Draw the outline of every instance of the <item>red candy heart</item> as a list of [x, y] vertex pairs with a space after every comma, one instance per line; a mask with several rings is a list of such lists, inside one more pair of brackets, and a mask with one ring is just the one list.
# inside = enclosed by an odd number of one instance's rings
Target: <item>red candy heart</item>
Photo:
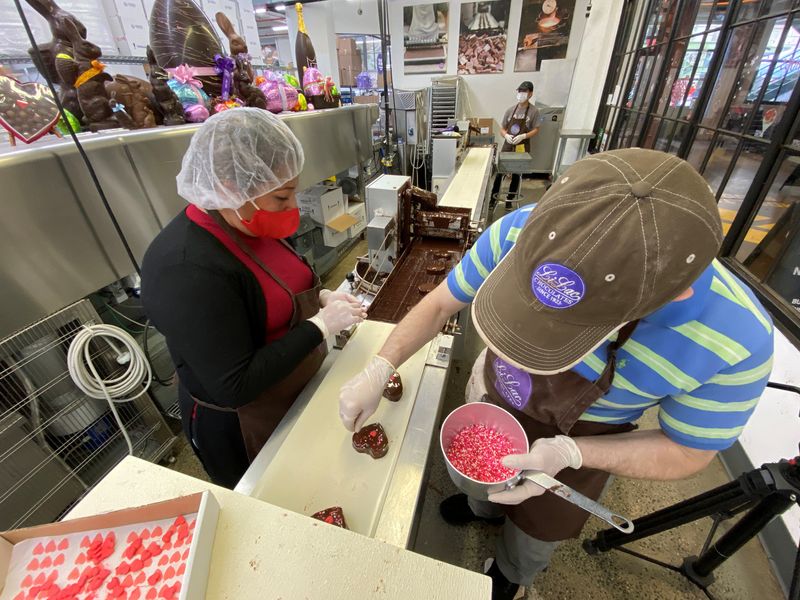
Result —
[[164, 553], [158, 563], [159, 566], [166, 566], [169, 562], [169, 556], [165, 554]]
[[181, 558], [181, 551], [177, 551], [172, 554], [170, 561], [171, 563], [175, 563], [178, 562]]
[[190, 553], [190, 549], [186, 549], [183, 554], [182, 556], [183, 560], [187, 560]]
[[27, 568], [28, 571], [35, 570], [39, 568], [39, 562], [37, 558], [34, 558], [28, 563]]
[[53, 562], [53, 566], [59, 566], [63, 564], [65, 560], [64, 555], [65, 554], [59, 554]]
[[163, 533], [161, 526], [155, 526], [152, 532], [153, 537], [158, 537], [162, 535]]
[[83, 537], [80, 543], [80, 547], [82, 548], [86, 548], [90, 546], [91, 542], [89, 537], [88, 535]]
[[133, 543], [134, 541], [138, 539], [138, 535], [135, 531], [131, 531], [128, 535], [125, 541], [129, 544]]
[[13, 599], [14, 600], [25, 600], [26, 594], [24, 591], [20, 591]]
[[186, 564], [182, 563], [178, 568], [176, 572], [176, 575], [180, 577], [184, 575], [186, 568]]
[[141, 535], [142, 540], [144, 540], [149, 538], [151, 534], [149, 529], [145, 528], [147, 529], [144, 529]]
[[143, 583], [145, 581], [146, 577], [144, 572], [140, 571], [134, 581], [134, 584], [138, 585]]
[[69, 541], [67, 538], [63, 538], [60, 542], [57, 547], [60, 551], [66, 550], [69, 546]]
[[130, 566], [130, 570], [133, 571], [140, 571], [143, 567], [143, 562], [141, 559], [137, 558], [131, 562]]
[[164, 579], [167, 580], [172, 578], [175, 576], [176, 572], [174, 567], [170, 565], [165, 571], [164, 574]]
[[23, 580], [22, 579], [21, 586], [24, 587], [30, 587], [33, 583], [33, 579], [31, 575], [27, 574]]
[[69, 573], [68, 578], [70, 580], [74, 580], [79, 578], [80, 577], [80, 573], [77, 567], [76, 567]]
[[132, 583], [134, 582], [132, 577], [129, 573], [122, 582], [122, 586], [125, 587], [129, 587], [134, 584]]
[[58, 577], [58, 572], [54, 570], [48, 575], [47, 580], [48, 583], [53, 583]]
[[50, 540], [46, 546], [45, 551], [49, 553], [55, 551], [57, 546], [56, 547], [56, 543], [52, 540]]
[[86, 561], [86, 556], [84, 553], [80, 553], [75, 561], [77, 565], [81, 565], [85, 563]]
[[161, 571], [157, 569], [149, 576], [147, 580], [149, 584], [149, 585], [154, 586], [162, 579], [162, 575]]
[[45, 556], [40, 563], [40, 568], [44, 569], [47, 568], [51, 567], [53, 562], [52, 558], [49, 556]]
[[40, 572], [34, 580], [34, 584], [40, 586], [45, 583], [46, 579], [45, 573], [41, 572]]
[[120, 580], [116, 577], [112, 577], [114, 578], [110, 579], [107, 585], [107, 589], [112, 590], [119, 587], [120, 585]]
[[40, 541], [35, 547], [33, 551], [34, 556], [35, 555], [39, 555], [43, 553], [44, 551], [44, 547], [43, 545]]
[[161, 553], [162, 549], [163, 548], [156, 543], [152, 541], [147, 548], [147, 550], [150, 554], [152, 556], [156, 556]]
[[154, 600], [158, 597], [158, 593], [156, 589], [155, 588], [151, 588], [148, 592], [146, 596], [146, 600]]

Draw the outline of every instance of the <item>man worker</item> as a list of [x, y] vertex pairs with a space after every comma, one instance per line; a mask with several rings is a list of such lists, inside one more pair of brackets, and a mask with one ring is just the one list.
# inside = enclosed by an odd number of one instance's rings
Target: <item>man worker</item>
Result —
[[[731, 445], [741, 433], [765, 386], [772, 366], [773, 332], [772, 320], [749, 289], [715, 259], [723, 236], [715, 199], [708, 184], [688, 163], [674, 156], [652, 150], [624, 149], [589, 156], [574, 164], [544, 195], [539, 204], [511, 212], [484, 232], [443, 283], [418, 303], [398, 325], [365, 369], [341, 387], [340, 416], [348, 430], [359, 430], [376, 409], [385, 383], [397, 367], [437, 334], [449, 317], [471, 303], [472, 322], [488, 348], [477, 358], [467, 390], [467, 402], [482, 400], [502, 406], [521, 422], [533, 444], [528, 454], [505, 457], [506, 467], [543, 471], [593, 499], [598, 499], [610, 475], [653, 480], [683, 479], [705, 468], [717, 452]], [[559, 541], [578, 536], [589, 514], [526, 480], [514, 489], [491, 495], [490, 502], [479, 502], [459, 494], [442, 501], [440, 511], [452, 525], [507, 517], [496, 545], [496, 558], [487, 562], [487, 573], [493, 578], [493, 599], [511, 599], [547, 565]], [[651, 407], [658, 407], [659, 429], [637, 431], [634, 422]]]
[[[518, 86], [516, 94], [517, 103], [507, 109], [503, 117], [500, 131], [504, 141], [501, 147], [501, 152], [514, 152], [518, 146], [522, 145], [525, 152], [530, 153], [530, 139], [539, 132], [540, 114], [534, 103], [533, 93], [534, 89], [533, 83], [529, 81], [524, 81]], [[508, 192], [507, 200], [515, 200], [519, 191], [521, 178], [520, 174], [512, 174]], [[491, 208], [493, 209], [496, 197], [500, 190], [503, 175], [498, 172], [493, 183]], [[506, 201], [506, 210], [512, 209], [512, 204]]]

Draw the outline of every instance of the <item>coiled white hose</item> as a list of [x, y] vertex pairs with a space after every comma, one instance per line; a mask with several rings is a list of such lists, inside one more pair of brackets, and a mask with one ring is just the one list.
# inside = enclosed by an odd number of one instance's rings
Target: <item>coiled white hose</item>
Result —
[[[129, 454], [134, 455], [133, 445], [115, 405], [133, 400], [146, 393], [152, 380], [152, 374], [150, 365], [134, 338], [121, 328], [107, 324], [86, 325], [79, 330], [70, 345], [67, 356], [67, 363], [70, 375], [76, 386], [91, 398], [106, 400], [128, 446]], [[117, 364], [128, 366], [120, 375], [107, 379], [101, 377], [92, 359], [91, 342], [101, 337], [116, 353]]]

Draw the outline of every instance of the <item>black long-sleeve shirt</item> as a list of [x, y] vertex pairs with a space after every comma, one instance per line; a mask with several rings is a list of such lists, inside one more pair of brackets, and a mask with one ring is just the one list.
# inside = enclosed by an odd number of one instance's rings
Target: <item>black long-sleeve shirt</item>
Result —
[[181, 212], [158, 235], [147, 250], [142, 265], [142, 303], [151, 322], [164, 336], [181, 382], [192, 395], [205, 402], [225, 407], [240, 407], [252, 401], [265, 389], [292, 371], [323, 339], [320, 330], [312, 323], [305, 320], [277, 341], [265, 342], [267, 305], [263, 291], [253, 273], [213, 236]]

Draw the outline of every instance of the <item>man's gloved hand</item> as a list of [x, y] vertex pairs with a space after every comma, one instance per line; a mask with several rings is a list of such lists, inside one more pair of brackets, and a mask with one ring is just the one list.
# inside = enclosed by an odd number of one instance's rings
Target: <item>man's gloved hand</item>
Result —
[[515, 135], [511, 143], [514, 145], [518, 145], [523, 143], [526, 139], [525, 134], [520, 134], [516, 136]]
[[[512, 455], [506, 456], [502, 461], [503, 465], [511, 469], [539, 471], [554, 476], [565, 468], [570, 467], [574, 469], [580, 468], [582, 464], [582, 458], [580, 450], [574, 440], [567, 436], [559, 435], [552, 438], [544, 438], [536, 440], [533, 444], [528, 454]], [[501, 504], [514, 505], [519, 504], [529, 498], [543, 494], [546, 490], [530, 481], [524, 480], [513, 489], [489, 495], [489, 501]]]
[[357, 307], [361, 307], [361, 302], [354, 296], [348, 293], [339, 291], [333, 291], [326, 289], [322, 289], [319, 294], [320, 307], [324, 307], [328, 304], [337, 300], [343, 300]]
[[351, 326], [356, 323], [360, 323], [367, 315], [365, 310], [358, 304], [354, 305], [347, 301], [343, 300], [334, 300], [328, 302], [315, 316], [310, 318], [309, 321], [313, 322], [320, 330], [325, 338]]
[[509, 144], [513, 144], [514, 136], [508, 133], [506, 133], [504, 137], [507, 143], [508, 142]]
[[378, 406], [386, 383], [391, 375], [396, 371], [395, 367], [382, 357], [376, 355], [371, 359], [366, 368], [344, 384], [340, 389], [339, 404], [339, 412], [340, 418], [346, 429], [350, 431], [359, 431], [370, 416], [374, 413]]

